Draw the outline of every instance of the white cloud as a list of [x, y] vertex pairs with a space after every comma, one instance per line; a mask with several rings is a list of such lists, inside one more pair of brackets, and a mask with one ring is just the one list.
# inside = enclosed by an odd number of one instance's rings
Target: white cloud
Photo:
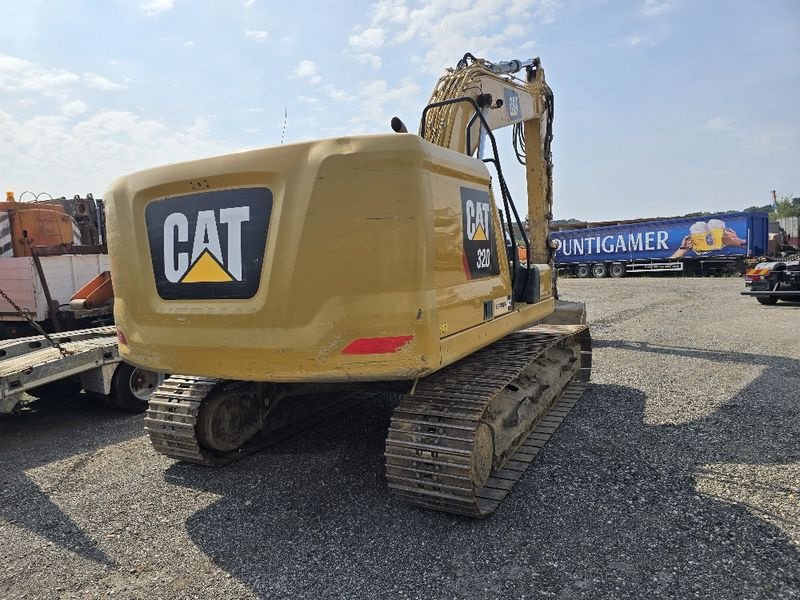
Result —
[[668, 12], [676, 8], [678, 4], [678, 0], [644, 0], [644, 1], [640, 8], [639, 12], [646, 17], [656, 17]]
[[71, 84], [77, 83], [80, 79], [78, 75], [62, 69], [55, 69], [47, 68], [18, 57], [0, 54], [0, 90], [12, 91], [34, 91], [49, 94], [53, 94], [57, 89], [67, 87]]
[[237, 149], [229, 141], [211, 138], [205, 120], [199, 119], [187, 126], [175, 127], [125, 111], [104, 111], [87, 115], [76, 122], [64, 116], [40, 116], [28, 119], [19, 118], [0, 110], [0, 162], [6, 170], [7, 184], [10, 189], [17, 187], [49, 192], [54, 195], [92, 192], [100, 197], [111, 181], [122, 175], [143, 168], [230, 152]]
[[360, 83], [358, 87], [358, 100], [360, 104], [360, 109], [357, 116], [350, 121], [357, 131], [368, 131], [388, 127], [391, 117], [403, 111], [417, 112], [419, 104], [418, 94], [422, 91], [418, 83], [410, 78], [404, 78], [397, 87], [390, 87], [385, 80], [376, 80]]
[[646, 44], [652, 45], [651, 37], [647, 34], [634, 34], [636, 35], [631, 35], [611, 43], [612, 46], [625, 46], [634, 47]]
[[307, 79], [310, 84], [315, 85], [321, 82], [321, 76], [318, 75], [318, 68], [315, 62], [310, 60], [302, 60], [296, 67], [289, 79]]
[[667, 39], [670, 34], [671, 30], [670, 26], [663, 25], [656, 28], [652, 31], [633, 34], [623, 38], [610, 42], [610, 47], [651, 47], [661, 43]]
[[310, 60], [302, 60], [297, 66], [293, 72], [292, 78], [298, 78], [311, 77], [317, 75], [317, 66], [315, 62]]
[[73, 100], [66, 103], [62, 105], [61, 110], [62, 114], [67, 117], [72, 117], [80, 115], [84, 113], [88, 110], [88, 105], [84, 102], [80, 100]]
[[382, 60], [380, 56], [374, 54], [368, 53], [359, 53], [354, 55], [354, 57], [359, 63], [364, 64], [370, 64], [373, 68], [378, 69], [382, 66]]
[[140, 8], [144, 11], [147, 16], [151, 16], [169, 11], [173, 9], [175, 4], [175, 0], [150, 0], [141, 4]]
[[244, 33], [246, 38], [253, 40], [259, 43], [264, 42], [268, 37], [268, 32], [263, 30], [246, 30]]
[[193, 40], [189, 40], [185, 42], [184, 41], [183, 46], [187, 47], [191, 47], [195, 46], [195, 42]]
[[348, 102], [354, 100], [356, 97], [349, 94], [343, 90], [329, 84], [327, 84], [322, 87], [323, 90], [332, 100], [340, 102]]
[[244, 4], [243, 2], [243, 7], [247, 9], [253, 6], [255, 2], [255, 0], [245, 0]]
[[528, 20], [532, 19], [542, 24], [550, 24], [556, 21], [558, 12], [562, 7], [562, 3], [558, 0], [537, 0], [533, 2], [526, 0], [511, 0], [507, 5], [507, 11], [509, 16]]
[[525, 34], [525, 28], [518, 23], [512, 23], [507, 25], [503, 34], [509, 37], [519, 37]]
[[359, 34], [355, 35], [349, 37], [349, 44], [353, 47], [362, 50], [367, 50], [381, 48], [384, 44], [384, 30], [381, 28], [367, 28]]
[[733, 121], [729, 118], [722, 116], [715, 116], [707, 121], [703, 126], [703, 128], [709, 130], [724, 131], [728, 131], [733, 129]]
[[383, 22], [387, 22], [399, 24], [407, 22], [409, 9], [407, 8], [405, 0], [379, 0], [373, 3], [372, 10], [373, 15], [372, 20], [373, 25]]
[[302, 96], [297, 96], [296, 99], [300, 102], [308, 104], [317, 104], [321, 101], [318, 99], [314, 97], [304, 96], [300, 95]]
[[754, 123], [750, 121], [739, 121], [722, 115], [718, 115], [710, 119], [703, 124], [703, 129], [725, 137], [725, 139], [734, 141], [744, 152], [761, 155], [789, 152], [797, 146], [798, 138], [798, 130], [793, 125], [769, 123]]
[[[554, 22], [562, 3], [557, 0], [485, 0], [476, 3], [465, 0], [432, 0], [410, 8], [406, 0], [379, 0], [372, 5], [371, 29], [383, 29], [385, 43], [393, 44], [413, 42], [420, 53], [419, 63], [428, 71], [438, 74], [446, 67], [454, 66], [467, 49], [477, 56], [493, 60], [504, 60], [510, 58], [511, 49], [529, 40], [534, 31], [533, 26]], [[528, 22], [526, 27], [521, 26], [522, 21]]]
[[123, 89], [127, 86], [113, 82], [104, 76], [94, 73], [85, 73], [83, 79], [88, 86], [93, 88], [105, 91], [114, 91]]

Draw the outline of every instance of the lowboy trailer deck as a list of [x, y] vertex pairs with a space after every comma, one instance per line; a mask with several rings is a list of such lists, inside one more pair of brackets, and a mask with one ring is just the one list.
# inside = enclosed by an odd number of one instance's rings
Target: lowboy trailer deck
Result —
[[56, 334], [36, 336], [0, 341], [0, 414], [14, 412], [23, 399], [23, 391], [35, 396], [50, 396], [83, 390], [95, 397], [99, 397], [118, 409], [128, 412], [142, 412], [146, 408], [148, 399], [164, 378], [159, 374], [133, 367], [121, 361], [118, 350], [115, 326], [105, 326]]

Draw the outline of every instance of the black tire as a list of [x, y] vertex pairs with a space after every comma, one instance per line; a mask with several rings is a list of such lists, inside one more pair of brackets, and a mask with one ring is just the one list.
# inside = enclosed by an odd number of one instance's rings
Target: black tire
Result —
[[619, 278], [624, 276], [626, 271], [625, 265], [620, 263], [612, 263], [608, 270], [609, 275], [614, 278]]
[[38, 399], [60, 399], [66, 397], [73, 397], [78, 395], [82, 389], [82, 387], [79, 379], [67, 378], [43, 385], [26, 391], [26, 393]]
[[[149, 373], [121, 361], [113, 374], [111, 382], [110, 399], [114, 407], [125, 412], [134, 413], [142, 413], [147, 409], [149, 397], [155, 390], [159, 386], [155, 385], [146, 387], [140, 391], [138, 396], [134, 392], [133, 387], [136, 381], [144, 374]], [[146, 390], [150, 390], [148, 395]]]
[[607, 273], [607, 269], [605, 263], [594, 263], [591, 268], [592, 275], [596, 278], [601, 278], [606, 277]]
[[776, 305], [779, 299], [777, 296], [757, 296], [756, 299], [760, 304], [765, 305]]
[[588, 278], [591, 273], [589, 266], [581, 264], [575, 268], [575, 274], [577, 278]]

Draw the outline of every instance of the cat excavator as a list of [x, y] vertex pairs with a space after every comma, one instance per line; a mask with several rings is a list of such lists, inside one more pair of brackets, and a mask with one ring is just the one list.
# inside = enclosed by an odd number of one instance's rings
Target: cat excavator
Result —
[[[151, 397], [144, 425], [156, 451], [182, 461], [217, 466], [242, 458], [340, 402], [398, 393], [385, 446], [386, 479], [397, 498], [427, 508], [478, 517], [493, 513], [583, 391], [591, 369], [591, 344], [583, 304], [558, 302], [549, 230], [552, 202], [553, 97], [539, 59], [493, 63], [468, 54], [439, 80], [414, 135], [395, 117], [391, 133], [342, 137], [284, 145], [149, 169], [116, 180], [106, 195], [111, 272], [126, 274], [115, 281], [115, 315], [121, 357], [139, 367], [171, 374]], [[527, 173], [527, 226], [516, 210], [503, 174], [494, 130], [512, 126], [515, 154]]]

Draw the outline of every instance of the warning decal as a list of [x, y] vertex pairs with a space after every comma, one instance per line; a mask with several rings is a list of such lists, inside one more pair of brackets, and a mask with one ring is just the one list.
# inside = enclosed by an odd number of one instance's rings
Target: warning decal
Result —
[[258, 291], [273, 200], [271, 191], [266, 188], [238, 188], [204, 192], [157, 200], [146, 206], [145, 217], [157, 291], [162, 299], [184, 299], [251, 298]]
[[461, 187], [463, 242], [463, 262], [468, 279], [481, 278], [499, 274], [499, 263], [496, 254], [495, 234], [493, 225], [490, 198], [487, 191], [464, 187]]

